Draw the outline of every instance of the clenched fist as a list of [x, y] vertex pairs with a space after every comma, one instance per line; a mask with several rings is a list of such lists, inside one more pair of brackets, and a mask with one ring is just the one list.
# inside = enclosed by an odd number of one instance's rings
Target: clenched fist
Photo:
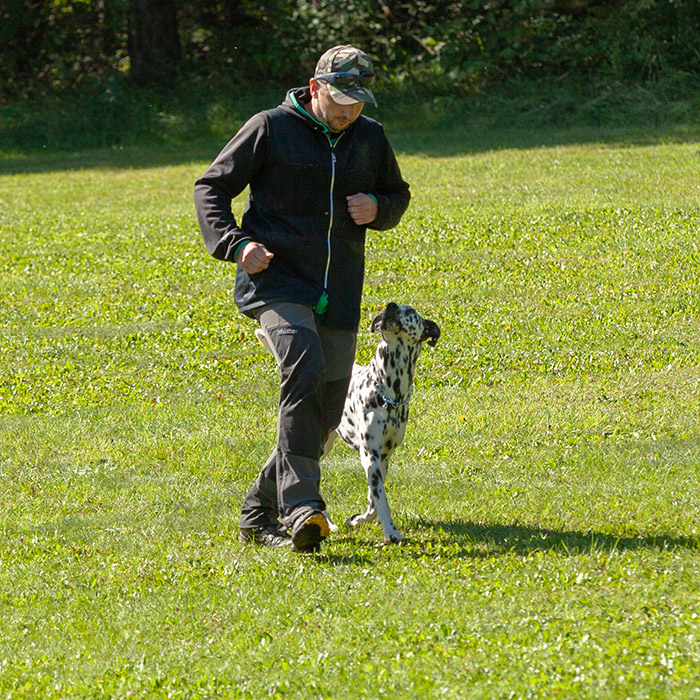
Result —
[[251, 241], [244, 246], [238, 254], [236, 261], [239, 266], [248, 274], [255, 274], [264, 270], [269, 266], [269, 262], [275, 255], [267, 250], [263, 244], [257, 242]]
[[370, 223], [375, 220], [378, 210], [377, 202], [371, 197], [364, 193], [357, 193], [357, 194], [346, 197], [348, 205], [348, 211], [355, 224], [360, 225], [365, 225]]

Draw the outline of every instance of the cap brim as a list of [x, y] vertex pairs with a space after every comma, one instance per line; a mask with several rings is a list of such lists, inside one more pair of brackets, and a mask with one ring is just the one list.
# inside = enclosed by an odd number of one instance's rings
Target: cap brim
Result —
[[332, 98], [336, 103], [343, 105], [355, 104], [359, 102], [369, 103], [377, 107], [376, 101], [371, 91], [367, 88], [358, 87], [349, 89], [345, 91], [340, 90], [339, 88], [331, 84], [328, 84], [329, 91]]

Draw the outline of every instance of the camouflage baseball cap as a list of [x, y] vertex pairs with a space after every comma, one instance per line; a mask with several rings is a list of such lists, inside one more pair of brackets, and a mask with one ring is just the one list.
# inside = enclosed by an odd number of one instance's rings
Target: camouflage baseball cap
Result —
[[[334, 73], [350, 73], [358, 76], [368, 74], [373, 75], [372, 61], [363, 51], [350, 45], [340, 45], [327, 50], [320, 58], [315, 69], [314, 78]], [[332, 99], [339, 104], [353, 104], [359, 102], [371, 103], [376, 107], [377, 103], [370, 89], [357, 84], [348, 87], [330, 83], [326, 80]]]

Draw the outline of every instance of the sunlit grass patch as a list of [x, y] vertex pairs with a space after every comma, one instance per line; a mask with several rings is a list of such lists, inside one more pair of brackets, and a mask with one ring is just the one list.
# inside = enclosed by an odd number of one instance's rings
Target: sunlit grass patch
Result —
[[[233, 268], [208, 258], [195, 224], [191, 189], [206, 160], [146, 150], [131, 165], [123, 153], [76, 154], [62, 170], [58, 161], [28, 157], [0, 178], [0, 594], [2, 608], [0, 687], [7, 697], [217, 697], [686, 698], [697, 697], [700, 510], [698, 418], [700, 389], [699, 162], [696, 143], [575, 137], [550, 140], [530, 132], [521, 147], [479, 149], [466, 135], [455, 135], [446, 152], [399, 135], [399, 158], [415, 195], [410, 209], [396, 230], [368, 235], [367, 279], [357, 360], [367, 362], [377, 342], [368, 325], [388, 300], [411, 304], [441, 325], [442, 339], [420, 357], [408, 434], [389, 469], [389, 500], [409, 544], [386, 548], [376, 526], [332, 536], [318, 557], [246, 548], [235, 537], [240, 501], [275, 442], [276, 369], [233, 304]], [[339, 444], [324, 464], [323, 491], [338, 524], [365, 506], [366, 488], [356, 454]]]

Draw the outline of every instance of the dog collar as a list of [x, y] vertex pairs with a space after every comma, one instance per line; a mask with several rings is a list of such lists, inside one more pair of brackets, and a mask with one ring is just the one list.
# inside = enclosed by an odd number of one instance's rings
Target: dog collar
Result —
[[385, 407], [397, 408], [401, 406], [406, 405], [410, 402], [412, 396], [413, 386], [409, 391], [408, 397], [402, 401], [398, 401], [388, 396], [380, 390], [378, 393], [378, 398], [380, 402], [380, 406], [384, 408]]

